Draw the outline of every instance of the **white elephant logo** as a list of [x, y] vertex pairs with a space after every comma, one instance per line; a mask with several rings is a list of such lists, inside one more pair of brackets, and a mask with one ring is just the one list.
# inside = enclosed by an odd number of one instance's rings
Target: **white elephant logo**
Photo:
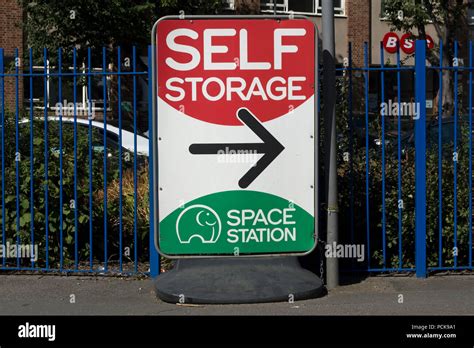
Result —
[[221, 222], [217, 213], [208, 206], [200, 204], [195, 204], [184, 209], [179, 215], [176, 222], [176, 230], [178, 238], [181, 244], [189, 244], [192, 239], [197, 239], [204, 243], [216, 243], [221, 233]]

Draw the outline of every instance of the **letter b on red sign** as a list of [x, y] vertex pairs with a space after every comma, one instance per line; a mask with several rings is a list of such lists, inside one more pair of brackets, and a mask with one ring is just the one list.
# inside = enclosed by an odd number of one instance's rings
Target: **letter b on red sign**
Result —
[[389, 53], [393, 53], [392, 54], [397, 52], [397, 43], [399, 39], [396, 33], [392, 32], [387, 32], [389, 33], [386, 33], [383, 39], [383, 46], [385, 50]]

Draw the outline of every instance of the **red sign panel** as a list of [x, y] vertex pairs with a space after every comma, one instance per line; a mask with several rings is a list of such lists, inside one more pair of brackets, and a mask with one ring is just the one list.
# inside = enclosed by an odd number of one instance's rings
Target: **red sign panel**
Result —
[[191, 117], [214, 124], [241, 126], [242, 122], [236, 116], [237, 110], [244, 107], [252, 110], [263, 122], [277, 118], [296, 108], [313, 95], [315, 84], [314, 70], [307, 67], [315, 61], [314, 43], [315, 39], [315, 27], [310, 21], [297, 20], [291, 21], [257, 20], [229, 20], [168, 20], [159, 22], [157, 30], [157, 62], [158, 96], [173, 108]]

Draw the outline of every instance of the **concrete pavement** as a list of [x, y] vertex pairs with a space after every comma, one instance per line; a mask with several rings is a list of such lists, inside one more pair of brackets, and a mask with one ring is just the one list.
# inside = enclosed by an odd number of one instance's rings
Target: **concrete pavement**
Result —
[[78, 276], [31, 275], [0, 275], [0, 314], [5, 315], [182, 315], [373, 315], [474, 315], [474, 274], [436, 276], [425, 279], [418, 279], [412, 276], [373, 276], [352, 284], [341, 286], [321, 298], [291, 303], [275, 303], [244, 305], [179, 305], [165, 303], [156, 298], [151, 279]]

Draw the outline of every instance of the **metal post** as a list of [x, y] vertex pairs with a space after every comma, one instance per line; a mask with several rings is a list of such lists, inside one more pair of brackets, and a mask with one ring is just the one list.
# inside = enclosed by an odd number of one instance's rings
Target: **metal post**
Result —
[[[323, 94], [324, 100], [323, 104], [324, 110], [323, 109], [326, 131], [327, 143], [325, 167], [327, 177], [326, 181], [327, 187], [327, 207], [328, 211], [327, 220], [327, 245], [333, 245], [338, 242], [338, 233], [337, 168], [336, 126], [335, 105], [336, 96], [334, 87], [335, 85], [335, 49], [334, 26], [334, 11], [333, 0], [322, 0], [322, 20], [323, 64]], [[339, 284], [339, 278], [338, 259], [334, 257], [327, 259], [327, 285], [328, 289], [336, 288]]]
[[276, 6], [277, 4], [277, 0], [273, 0], [273, 14], [276, 15], [277, 15], [277, 10]]
[[[5, 93], [4, 58], [4, 49], [0, 47], [0, 99], [1, 129], [1, 144], [0, 142], [1, 150], [1, 187], [2, 193], [0, 198], [2, 202], [2, 209], [1, 207], [2, 217], [2, 226], [1, 230], [2, 234], [2, 245], [5, 245], [6, 239], [6, 223], [4, 218], [5, 214], [5, 204], [3, 204], [5, 201], [5, 134], [4, 130], [5, 122]], [[4, 268], [6, 264], [6, 258], [2, 256], [2, 264]]]
[[419, 278], [425, 278], [427, 274], [426, 263], [426, 64], [426, 40], [417, 40], [415, 48], [415, 102], [418, 107], [419, 113], [415, 121], [415, 248], [416, 246], [415, 254], [416, 276]]
[[155, 246], [155, 235], [154, 231], [155, 217], [155, 202], [154, 198], [155, 192], [154, 180], [155, 180], [153, 173], [153, 158], [155, 149], [153, 145], [153, 137], [154, 137], [152, 124], [153, 122], [153, 108], [156, 107], [154, 95], [153, 72], [154, 74], [153, 63], [153, 46], [148, 46], [148, 107], [149, 111], [148, 115], [149, 119], [148, 125], [149, 145], [149, 183], [150, 205], [150, 231], [149, 242], [150, 264], [150, 276], [153, 278], [159, 275], [160, 267], [159, 256]]

